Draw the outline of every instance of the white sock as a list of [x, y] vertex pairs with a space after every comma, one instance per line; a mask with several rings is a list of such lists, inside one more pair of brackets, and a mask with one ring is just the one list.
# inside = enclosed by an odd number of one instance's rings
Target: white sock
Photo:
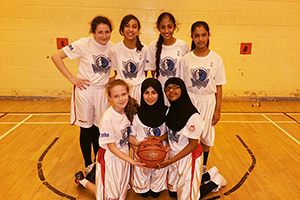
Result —
[[88, 180], [84, 178], [85, 179], [79, 180], [79, 183], [86, 188], [86, 186], [89, 181]]

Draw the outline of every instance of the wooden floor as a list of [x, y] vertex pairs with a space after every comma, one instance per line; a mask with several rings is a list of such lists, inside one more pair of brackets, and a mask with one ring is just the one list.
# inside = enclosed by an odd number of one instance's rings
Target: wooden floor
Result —
[[[220, 192], [210, 194], [202, 199], [251, 200], [258, 200], [270, 199], [279, 200], [290, 199], [300, 199], [300, 102], [263, 102], [259, 103], [255, 102], [229, 102], [223, 102], [221, 120], [216, 127], [216, 140], [209, 157], [208, 167], [216, 166], [221, 174], [225, 177], [228, 183]], [[82, 169], [84, 165], [79, 146], [79, 127], [69, 125], [69, 101], [0, 101], [0, 199], [7, 200], [28, 200], [32, 199], [41, 200], [49, 199], [53, 200], [60, 199], [95, 199], [90, 192], [74, 183], [74, 173]], [[127, 199], [132, 200], [143, 199], [129, 190]], [[171, 200], [166, 191], [157, 199]], [[153, 199], [148, 196], [147, 200]]]

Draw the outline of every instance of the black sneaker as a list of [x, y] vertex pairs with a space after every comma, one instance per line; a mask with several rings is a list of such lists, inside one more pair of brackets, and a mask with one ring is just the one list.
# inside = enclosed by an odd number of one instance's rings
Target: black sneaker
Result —
[[76, 173], [75, 176], [75, 183], [79, 185], [81, 185], [79, 181], [84, 179], [85, 178], [83, 173], [84, 172], [80, 171]]
[[96, 165], [94, 165], [90, 172], [86, 175], [86, 179], [93, 183], [95, 183], [95, 177], [96, 169]]

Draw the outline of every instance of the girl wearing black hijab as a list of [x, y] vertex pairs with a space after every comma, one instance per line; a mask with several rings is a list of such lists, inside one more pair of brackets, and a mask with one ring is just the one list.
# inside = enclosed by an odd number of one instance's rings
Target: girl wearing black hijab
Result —
[[[139, 159], [136, 154], [138, 145], [145, 139], [156, 139], [160, 141], [163, 141], [167, 139], [166, 129], [165, 124], [165, 118], [167, 107], [164, 103], [164, 98], [161, 84], [157, 79], [149, 78], [144, 80], [141, 87], [141, 104], [136, 115], [133, 120], [132, 127], [132, 133], [130, 136], [129, 141], [133, 148], [136, 159]], [[151, 195], [152, 197], [157, 198], [163, 190], [167, 189], [167, 168], [159, 169], [147, 169], [133, 166], [132, 171], [131, 185], [134, 191], [144, 197]]]
[[202, 168], [202, 149], [198, 142], [204, 128], [203, 120], [201, 118], [197, 110], [191, 102], [184, 83], [180, 78], [172, 77], [165, 82], [165, 92], [171, 106], [166, 116], [166, 123], [168, 134], [168, 139], [170, 147], [169, 159], [164, 161], [159, 164], [159, 169], [169, 165], [168, 184], [170, 197], [176, 197], [180, 200], [192, 200], [199, 199], [200, 195], [199, 189], [201, 184]]

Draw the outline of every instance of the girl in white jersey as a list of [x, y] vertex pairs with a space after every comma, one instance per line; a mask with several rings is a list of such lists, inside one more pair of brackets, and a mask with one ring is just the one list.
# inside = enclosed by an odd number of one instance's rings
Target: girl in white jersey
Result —
[[104, 200], [113, 199], [124, 200], [126, 197], [130, 176], [130, 164], [140, 167], [145, 165], [132, 159], [129, 155], [129, 147], [128, 142], [131, 131], [131, 125], [134, 114], [136, 114], [138, 107], [137, 101], [129, 96], [129, 85], [123, 80], [117, 79], [108, 84], [106, 91], [112, 104], [105, 112], [102, 117], [100, 123], [100, 134], [99, 143], [101, 148], [98, 152], [96, 164], [96, 184], [94, 184], [85, 179], [82, 172], [78, 172], [75, 177], [76, 182], [94, 192], [97, 200]]
[[226, 83], [225, 71], [223, 61], [219, 55], [213, 51], [209, 49], [209, 42], [210, 30], [208, 24], [202, 21], [197, 21], [191, 26], [192, 47], [192, 51], [183, 57], [180, 64], [181, 70], [183, 72], [182, 77], [186, 85], [192, 101], [195, 106], [200, 113], [201, 117], [205, 122], [205, 129], [200, 139], [204, 152], [204, 157], [203, 170], [205, 171], [208, 156], [210, 148], [214, 143], [215, 133], [214, 126], [216, 125], [220, 118], [222, 95], [222, 85]]
[[146, 68], [147, 56], [147, 51], [148, 47], [140, 42], [139, 38], [139, 34], [141, 26], [138, 18], [133, 15], [126, 15], [122, 20], [120, 25], [119, 32], [125, 39], [122, 41], [117, 43], [112, 49], [111, 54], [112, 64], [112, 68], [116, 75], [112, 78], [122, 79], [126, 81], [132, 88], [131, 92], [131, 96], [139, 102], [140, 98], [140, 90], [141, 84], [146, 77], [148, 69]]
[[[156, 23], [156, 27], [160, 33], [157, 41], [153, 41], [149, 46], [148, 61], [149, 59], [149, 66], [152, 71], [152, 76], [158, 79], [161, 83], [163, 85], [168, 78], [173, 77], [179, 77], [180, 73], [178, 68], [180, 59], [187, 53], [189, 52], [189, 48], [188, 44], [184, 41], [176, 38], [173, 35], [177, 27], [175, 18], [172, 14], [167, 12], [162, 12], [159, 16]], [[165, 97], [165, 102], [168, 106], [168, 101]]]
[[[98, 139], [99, 137], [99, 133], [98, 124], [103, 113], [107, 108], [109, 104], [106, 96], [105, 95], [105, 86], [109, 81], [111, 66], [111, 62], [109, 56], [109, 51], [113, 44], [109, 41], [111, 37], [112, 28], [110, 20], [102, 16], [97, 16], [92, 20], [90, 33], [92, 33], [93, 37], [82, 38], [67, 46], [57, 52], [51, 57], [56, 66], [59, 70], [74, 86], [71, 103], [71, 123], [80, 126], [80, 145], [85, 163], [85, 170], [86, 174], [89, 173], [93, 166], [91, 151], [91, 146], [93, 145], [94, 154], [96, 155], [99, 149]], [[67, 57], [72, 60], [77, 58], [79, 63], [77, 77], [74, 77], [67, 68], [63, 60]]]
[[159, 169], [169, 165], [168, 184], [169, 193], [171, 197], [176, 197], [180, 200], [195, 200], [200, 197], [200, 193], [199, 189], [201, 184], [202, 168], [202, 150], [201, 145], [198, 144], [198, 140], [202, 133], [204, 128], [204, 124], [197, 110], [192, 103], [187, 92], [185, 84], [180, 78], [172, 77], [165, 82], [165, 90], [166, 96], [170, 102], [171, 105], [166, 116], [166, 123], [168, 134], [168, 139], [171, 149], [169, 158], [159, 164]]
[[[148, 78], [142, 83], [141, 90], [141, 104], [138, 110], [138, 113], [134, 117], [132, 125], [132, 130], [131, 141], [134, 141], [133, 145], [130, 146], [133, 147], [137, 160], [139, 159], [136, 154], [138, 146], [143, 140], [148, 139], [155, 139], [161, 142], [167, 139], [166, 129], [165, 124], [165, 115], [168, 107], [164, 105], [164, 100], [161, 83], [156, 79], [152, 78]], [[144, 197], [148, 197], [150, 193], [153, 198], [157, 198], [163, 190], [167, 189], [167, 168], [157, 169], [145, 169], [138, 167], [132, 167], [131, 185], [134, 191]], [[165, 146], [167, 144], [164, 142]]]

